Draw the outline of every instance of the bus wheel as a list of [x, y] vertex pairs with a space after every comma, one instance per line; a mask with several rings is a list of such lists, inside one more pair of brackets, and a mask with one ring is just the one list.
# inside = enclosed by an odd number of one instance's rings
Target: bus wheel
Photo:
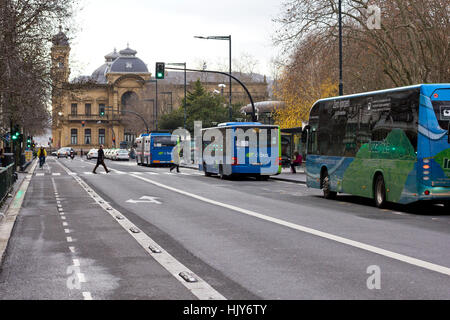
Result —
[[450, 209], [450, 201], [447, 201], [443, 203], [445, 209]]
[[337, 192], [331, 191], [330, 188], [330, 179], [327, 172], [325, 172], [322, 184], [322, 187], [325, 200], [326, 199], [335, 199], [337, 194]]
[[386, 200], [386, 193], [384, 180], [382, 175], [381, 174], [377, 176], [374, 187], [374, 196], [375, 204], [378, 208], [382, 208], [385, 206]]
[[203, 163], [203, 167], [204, 175], [208, 177], [211, 176], [211, 173], [207, 172], [206, 167], [206, 163]]
[[268, 181], [270, 176], [266, 175], [258, 175], [257, 178], [258, 181]]

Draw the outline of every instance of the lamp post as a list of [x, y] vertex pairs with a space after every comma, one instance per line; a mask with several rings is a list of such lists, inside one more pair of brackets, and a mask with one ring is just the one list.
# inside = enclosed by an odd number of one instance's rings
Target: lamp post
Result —
[[[152, 102], [153, 106], [153, 114], [155, 114], [155, 99], [143, 99], [143, 101]], [[154, 124], [154, 128], [155, 126], [155, 119], [153, 120]]]
[[342, 50], [343, 52], [342, 43], [342, 0], [339, 0], [339, 50], [339, 95], [342, 96], [343, 94], [343, 55]]
[[186, 110], [186, 104], [187, 86], [187, 81], [186, 62], [182, 63], [167, 63], [167, 65], [178, 66], [183, 66], [184, 68], [184, 101], [183, 105], [184, 109], [184, 130], [186, 127], [186, 121], [187, 117]]
[[205, 37], [201, 36], [194, 36], [194, 38], [204, 39], [209, 40], [228, 40], [229, 42], [229, 76], [230, 74], [229, 81], [229, 113], [230, 121], [232, 121], [232, 80], [231, 75], [232, 71], [231, 50], [231, 35], [227, 36], [209, 36]]
[[157, 83], [159, 82], [155, 79], [156, 80], [148, 80], [144, 82], [155, 83], [156, 87], [155, 92], [155, 101], [154, 105], [155, 113], [155, 129], [157, 132], [158, 128], [158, 88]]

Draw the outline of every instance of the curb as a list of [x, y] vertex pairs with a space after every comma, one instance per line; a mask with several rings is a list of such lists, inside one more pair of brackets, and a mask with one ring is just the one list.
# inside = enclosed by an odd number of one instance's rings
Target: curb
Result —
[[306, 185], [306, 181], [295, 180], [291, 179], [284, 178], [280, 178], [276, 176], [271, 176], [270, 179], [282, 181], [293, 183]]
[[20, 186], [17, 189], [14, 195], [5, 212], [4, 217], [1, 221], [0, 226], [0, 269], [11, 235], [12, 231], [14, 227], [17, 216], [20, 212], [25, 195], [31, 181], [33, 173], [36, 167], [38, 162], [36, 161], [32, 166], [26, 176], [22, 181]]

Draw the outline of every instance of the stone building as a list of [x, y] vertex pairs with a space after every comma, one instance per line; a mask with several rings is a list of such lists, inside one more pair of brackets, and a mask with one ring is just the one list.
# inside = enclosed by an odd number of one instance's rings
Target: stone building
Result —
[[[69, 82], [70, 71], [69, 66], [70, 44], [65, 34], [61, 31], [53, 37], [51, 50], [53, 91], [52, 96], [52, 147], [56, 148], [69, 146], [77, 150], [81, 149], [85, 151], [103, 144], [106, 148], [119, 147], [121, 142], [127, 142], [129, 147], [134, 141], [135, 137], [146, 130], [144, 123], [141, 118], [130, 112], [138, 112], [146, 122], [149, 130], [155, 130], [159, 116], [181, 106], [184, 95], [184, 72], [171, 71], [167, 72], [164, 80], [160, 80], [156, 83], [144, 62], [136, 56], [137, 52], [128, 47], [118, 52], [115, 50], [105, 56], [105, 63], [94, 71], [91, 76], [81, 76]], [[187, 90], [189, 91], [193, 82], [200, 79], [207, 90], [228, 96], [228, 78], [224, 76], [202, 73], [187, 73]], [[244, 83], [245, 82], [255, 101], [267, 100], [268, 94], [268, 86], [265, 76], [257, 75], [238, 75]], [[248, 98], [240, 86], [234, 81], [232, 88], [233, 103], [248, 104]], [[156, 89], [158, 93], [156, 100]]]

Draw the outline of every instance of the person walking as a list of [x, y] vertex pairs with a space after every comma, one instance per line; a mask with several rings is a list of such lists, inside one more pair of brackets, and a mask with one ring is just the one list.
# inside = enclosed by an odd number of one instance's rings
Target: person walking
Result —
[[291, 173], [294, 173], [295, 175], [296, 171], [295, 166], [301, 166], [303, 160], [301, 155], [296, 151], [294, 153], [295, 160], [291, 162]]
[[40, 168], [42, 168], [45, 162], [45, 159], [47, 155], [47, 153], [43, 146], [41, 146], [38, 151], [37, 154], [38, 159], [39, 157], [39, 164]]
[[108, 170], [104, 162], [104, 156], [103, 145], [100, 145], [98, 151], [97, 163], [93, 171], [94, 174], [98, 174], [95, 172], [99, 165], [102, 165], [107, 173], [111, 172]]

